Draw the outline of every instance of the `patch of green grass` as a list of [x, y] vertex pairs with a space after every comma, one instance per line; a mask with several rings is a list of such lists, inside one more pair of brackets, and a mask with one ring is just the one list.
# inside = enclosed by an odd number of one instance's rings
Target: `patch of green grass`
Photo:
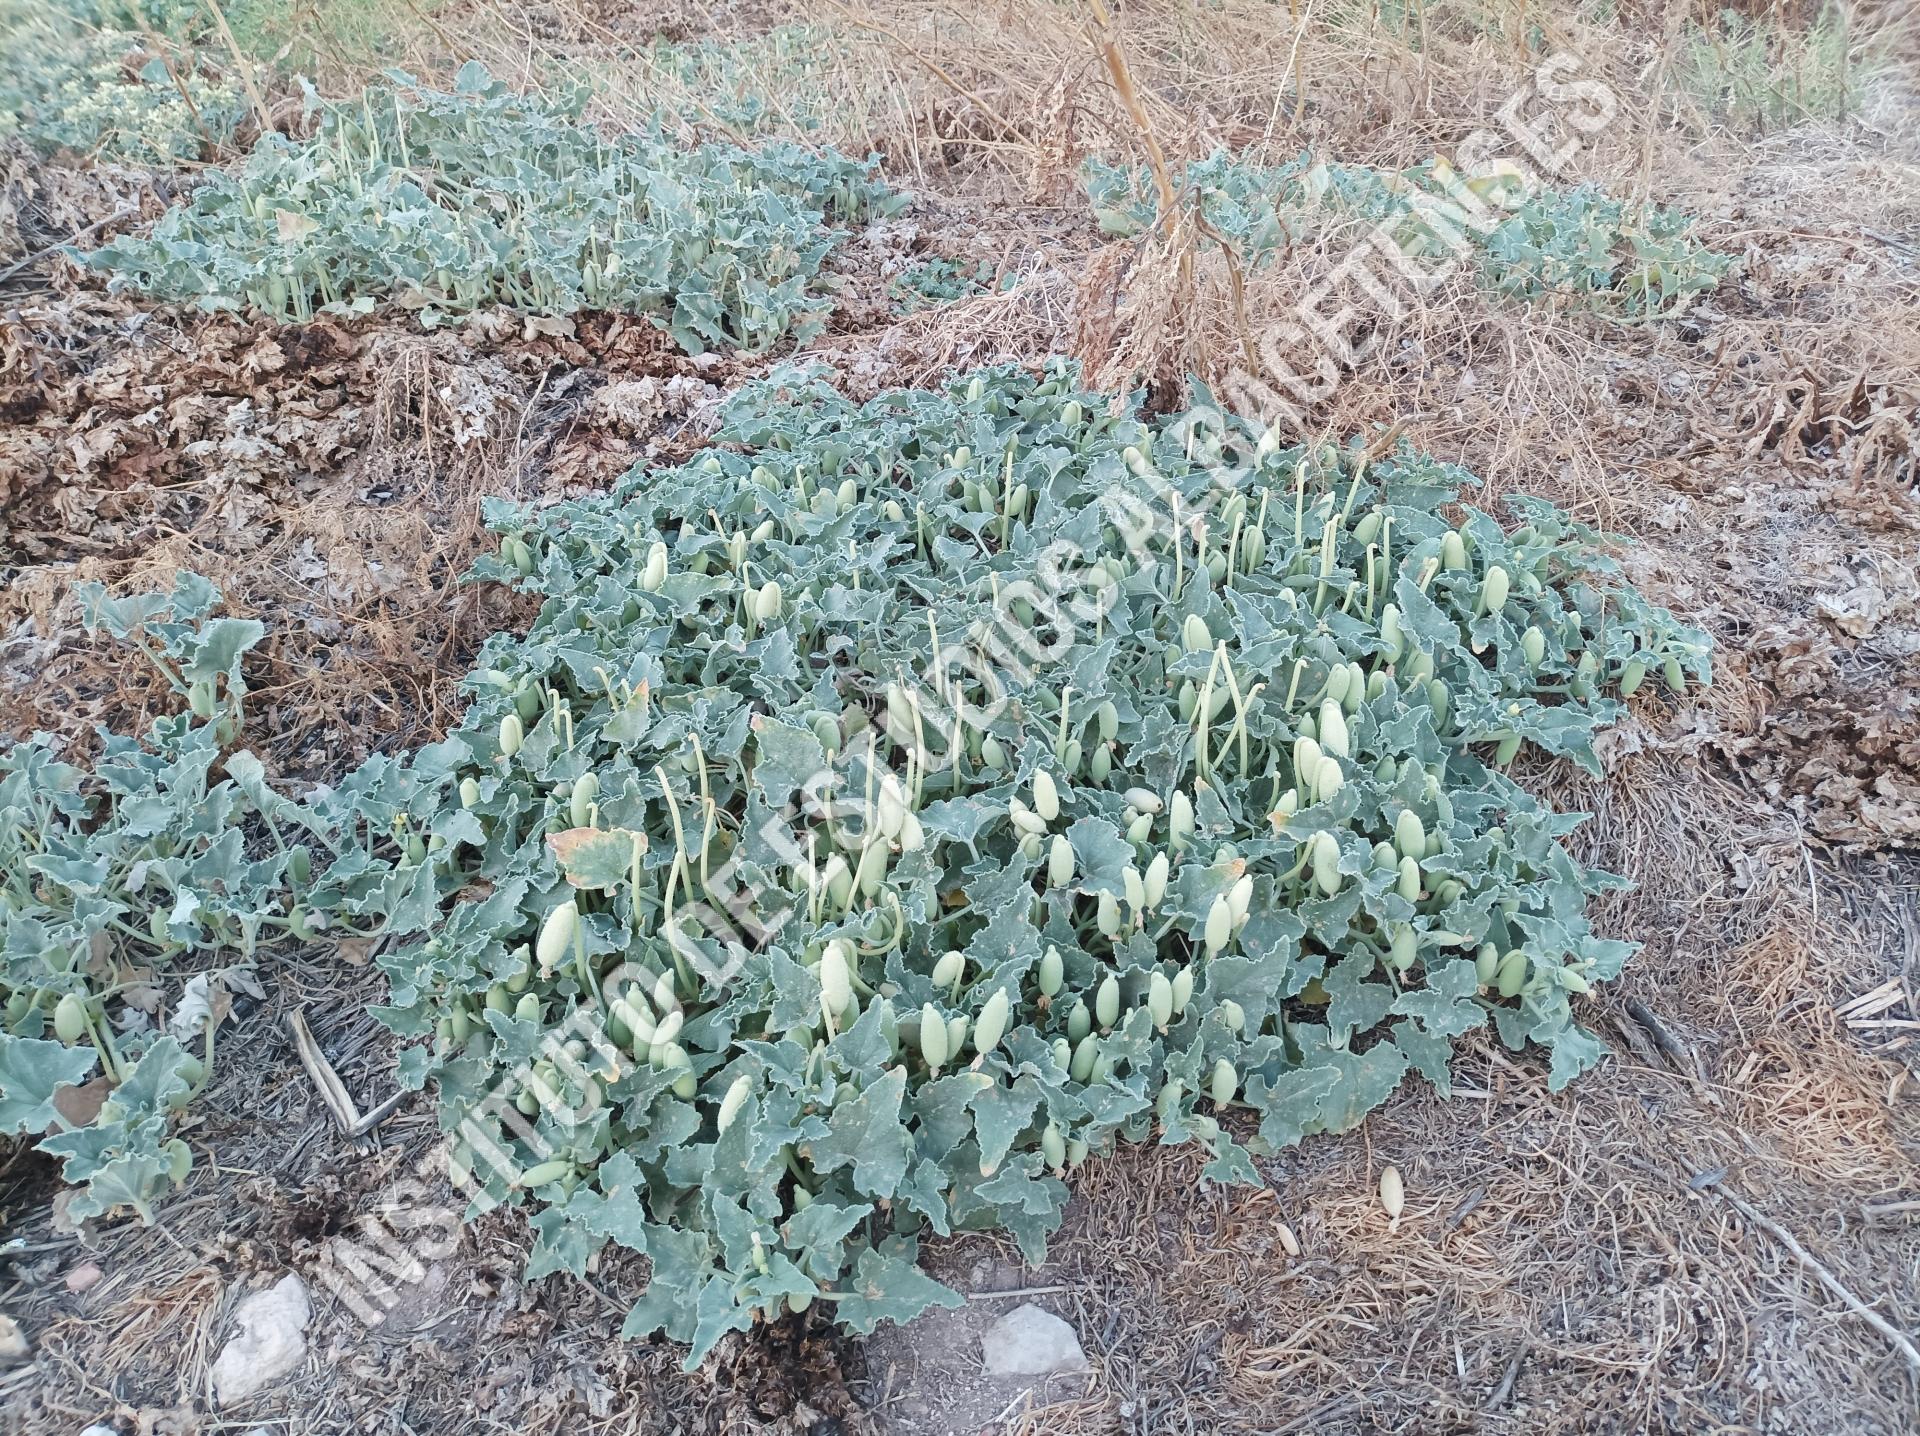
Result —
[[360, 69], [393, 64], [403, 51], [400, 40], [446, 6], [448, 0], [410, 0], [410, 5], [398, 6], [391, 0], [235, 0], [224, 9], [238, 44], [257, 62], [298, 74], [328, 73], [333, 67]]
[[643, 88], [697, 120], [711, 117], [737, 130], [751, 133], [784, 123], [810, 132], [822, 126], [825, 108], [823, 79], [841, 60], [845, 43], [832, 29], [816, 25], [788, 25], [743, 40], [682, 42], [657, 41], [642, 57], [647, 74]]

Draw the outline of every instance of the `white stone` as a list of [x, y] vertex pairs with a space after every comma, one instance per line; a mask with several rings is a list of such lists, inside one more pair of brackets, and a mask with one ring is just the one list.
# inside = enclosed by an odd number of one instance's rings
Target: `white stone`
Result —
[[235, 1331], [215, 1361], [212, 1374], [216, 1401], [223, 1406], [246, 1399], [300, 1366], [308, 1350], [304, 1333], [313, 1313], [305, 1287], [297, 1276], [288, 1275], [273, 1287], [243, 1299], [235, 1313]]
[[993, 1324], [981, 1337], [987, 1373], [997, 1377], [1035, 1376], [1088, 1370], [1088, 1363], [1072, 1325], [1036, 1305], [1026, 1304], [1013, 1309]]

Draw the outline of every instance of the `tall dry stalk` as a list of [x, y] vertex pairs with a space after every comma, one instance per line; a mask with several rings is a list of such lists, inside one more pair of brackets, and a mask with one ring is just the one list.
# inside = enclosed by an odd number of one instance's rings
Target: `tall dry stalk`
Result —
[[262, 133], [267, 133], [273, 128], [269, 112], [255, 80], [252, 67], [233, 32], [217, 0], [204, 0], [230, 52], [238, 75], [253, 107]]
[[1142, 137], [1160, 199], [1161, 223], [1169, 223], [1176, 207], [1176, 197], [1165, 155], [1151, 121], [1140, 101], [1127, 60], [1116, 35], [1111, 15], [1103, 0], [1088, 0], [1094, 19], [1094, 42], [1125, 110]]
[[1179, 385], [1193, 355], [1192, 317], [1197, 308], [1196, 252], [1202, 236], [1218, 246], [1227, 270], [1230, 300], [1245, 360], [1256, 363], [1256, 349], [1246, 314], [1244, 277], [1233, 245], [1208, 222], [1196, 197], [1184, 197], [1174, 183], [1164, 147], [1143, 104], [1105, 0], [1088, 0], [1093, 19], [1089, 33], [1124, 110], [1141, 137], [1158, 196], [1159, 214], [1150, 248], [1137, 269], [1096, 265], [1092, 273], [1115, 285], [1132, 280], [1124, 300], [1116, 292], [1112, 301], [1114, 311], [1127, 310], [1130, 323], [1103, 367], [1108, 378], [1128, 382], [1142, 372], [1163, 385]]

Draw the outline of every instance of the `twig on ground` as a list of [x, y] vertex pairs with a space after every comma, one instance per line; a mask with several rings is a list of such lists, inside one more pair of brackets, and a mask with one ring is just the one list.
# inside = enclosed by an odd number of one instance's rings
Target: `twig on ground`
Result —
[[1503, 1404], [1510, 1398], [1520, 1369], [1528, 1350], [1527, 1344], [1523, 1339], [1515, 1350], [1507, 1365], [1500, 1383], [1484, 1405], [1482, 1410], [1490, 1410]]
[[1127, 60], [1119, 45], [1112, 18], [1102, 0], [1089, 0], [1094, 18], [1093, 43], [1107, 69], [1115, 92], [1141, 136], [1148, 154], [1150, 169], [1159, 195], [1161, 223], [1166, 223], [1176, 208], [1176, 194], [1166, 156], [1138, 94]]
[[1875, 1204], [1866, 1204], [1862, 1206], [1862, 1213], [1870, 1220], [1913, 1212], [1920, 1212], [1920, 1200], [1904, 1200], [1894, 1202]]
[[364, 1137], [395, 1111], [406, 1095], [404, 1090], [397, 1091], [365, 1115], [361, 1113], [315, 1039], [301, 1009], [288, 1011], [286, 1020], [301, 1061], [328, 1109], [342, 1129], [351, 1138]]
[[1019, 1393], [995, 1416], [985, 1423], [983, 1430], [991, 1430], [1012, 1416], [1023, 1405], [1031, 1405], [1035, 1393], [1029, 1389]]
[[1638, 998], [1627, 998], [1624, 1004], [1629, 1015], [1648, 1033], [1658, 1050], [1677, 1065], [1682, 1064], [1689, 1055], [1688, 1049], [1676, 1039], [1646, 1003]]
[[1920, 247], [1894, 236], [1875, 229], [1863, 228], [1861, 233], [1892, 248], [1911, 253], [1920, 251]]
[[362, 1116], [350, 1131], [349, 1135], [356, 1138], [365, 1136], [371, 1132], [395, 1111], [408, 1094], [404, 1089], [396, 1091], [376, 1107]]
[[1468, 1216], [1482, 1204], [1487, 1194], [1487, 1188], [1484, 1185], [1477, 1187], [1458, 1203], [1448, 1215], [1444, 1224], [1447, 1230], [1457, 1229]]
[[286, 1022], [295, 1043], [298, 1056], [325, 1104], [343, 1130], [351, 1134], [361, 1121], [361, 1114], [315, 1039], [301, 1009], [295, 1008], [286, 1013]]
[[270, 113], [258, 88], [251, 63], [239, 43], [226, 18], [218, 0], [206, 0], [207, 7], [232, 57], [236, 70], [255, 112], [257, 122], [263, 135], [271, 133], [273, 128]]
[[1895, 1327], [1842, 1283], [1828, 1268], [1802, 1246], [1789, 1231], [1761, 1213], [1743, 1198], [1723, 1185], [1717, 1185], [1712, 1189], [1746, 1218], [1750, 1223], [1774, 1238], [1853, 1312], [1888, 1340], [1911, 1367], [1920, 1372], [1920, 1349], [1906, 1333]]
[[76, 241], [104, 227], [135, 216], [139, 213], [139, 206], [121, 207], [113, 213], [76, 230], [65, 240], [45, 247], [27, 256], [0, 272], [0, 284], [41, 260], [69, 246]]

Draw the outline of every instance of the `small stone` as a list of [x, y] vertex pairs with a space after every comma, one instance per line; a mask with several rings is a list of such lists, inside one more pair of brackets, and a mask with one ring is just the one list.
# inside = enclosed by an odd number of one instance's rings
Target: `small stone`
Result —
[[90, 1261], [76, 1266], [68, 1272], [65, 1278], [66, 1289], [71, 1293], [78, 1294], [89, 1290], [101, 1280], [103, 1273], [99, 1265]]
[[28, 1360], [31, 1350], [28, 1340], [11, 1317], [0, 1315], [0, 1368], [21, 1364]]
[[304, 1285], [297, 1276], [288, 1275], [273, 1287], [243, 1299], [235, 1313], [235, 1332], [214, 1362], [212, 1374], [216, 1401], [222, 1406], [246, 1399], [300, 1366], [306, 1355], [305, 1329], [313, 1312]]
[[982, 1336], [983, 1353], [988, 1374], [998, 1377], [1035, 1376], [1088, 1370], [1088, 1363], [1074, 1329], [1066, 1321], [1031, 1303], [1016, 1307], [993, 1324]]

